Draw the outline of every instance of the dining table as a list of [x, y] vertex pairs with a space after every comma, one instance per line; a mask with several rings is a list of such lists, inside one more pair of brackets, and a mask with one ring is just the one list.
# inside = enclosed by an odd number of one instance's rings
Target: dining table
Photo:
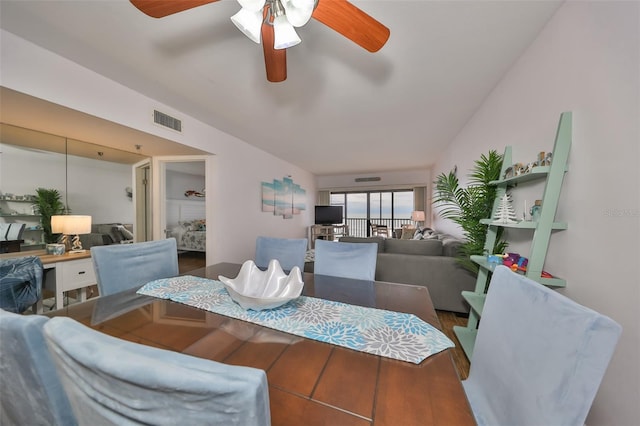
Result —
[[[444, 425], [472, 425], [476, 423], [449, 349], [428, 356], [418, 364], [363, 352], [295, 335], [176, 302], [140, 294], [134, 288], [119, 293], [94, 298], [47, 313], [48, 316], [65, 316], [70, 317], [102, 333], [141, 344], [178, 352], [222, 363], [260, 368], [267, 373], [272, 425], [381, 426]], [[426, 287], [377, 281], [365, 281], [303, 273], [303, 296], [390, 311], [412, 314], [438, 329], [441, 327]], [[220, 277], [236, 277], [242, 265], [234, 263], [219, 263], [182, 274], [216, 280]]]

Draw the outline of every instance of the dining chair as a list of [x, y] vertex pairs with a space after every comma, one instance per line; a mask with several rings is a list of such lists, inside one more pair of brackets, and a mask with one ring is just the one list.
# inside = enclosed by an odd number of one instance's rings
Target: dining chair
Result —
[[128, 244], [116, 244], [91, 247], [91, 255], [97, 279], [99, 294], [104, 296], [136, 287], [140, 287], [148, 282], [158, 279], [173, 277], [179, 274], [177, 247], [175, 238]]
[[478, 425], [583, 425], [622, 331], [621, 326], [609, 318], [581, 305], [558, 293], [504, 266], [498, 266], [493, 274], [486, 298], [471, 360], [469, 377], [463, 384]]
[[307, 239], [293, 239], [277, 238], [260, 236], [256, 238], [255, 264], [260, 268], [267, 268], [271, 259], [277, 259], [284, 271], [291, 271], [294, 266], [298, 266], [301, 272], [304, 271], [305, 256], [307, 247]]
[[374, 281], [375, 277], [378, 247], [378, 243], [360, 243], [334, 242], [322, 240], [316, 240], [315, 251], [314, 274]]
[[18, 313], [22, 313], [30, 307], [34, 307], [40, 300], [42, 292], [43, 274], [43, 265], [39, 257], [35, 256], [26, 256], [24, 257], [5, 259], [0, 259], [0, 308], [10, 312]]
[[261, 426], [270, 424], [270, 410], [267, 377], [263, 370], [241, 366], [228, 365], [171, 351], [143, 345], [103, 334], [67, 317], [54, 317], [44, 325], [44, 334], [64, 387], [68, 394], [73, 411], [80, 424], [91, 425], [95, 424], [202, 425], [252, 425]]
[[43, 333], [43, 325], [49, 320], [45, 317], [37, 315], [21, 315], [0, 310], [0, 395], [0, 425], [49, 425], [72, 426], [77, 424], [67, 397], [46, 344]]

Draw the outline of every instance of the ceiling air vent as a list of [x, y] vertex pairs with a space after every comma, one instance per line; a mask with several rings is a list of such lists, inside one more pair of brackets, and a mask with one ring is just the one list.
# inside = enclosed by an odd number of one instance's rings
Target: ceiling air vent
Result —
[[382, 179], [379, 177], [363, 177], [361, 178], [355, 178], [355, 182], [372, 182], [379, 181]]
[[181, 120], [170, 116], [161, 112], [154, 110], [154, 123], [164, 126], [176, 131], [181, 132], [182, 130], [182, 125]]

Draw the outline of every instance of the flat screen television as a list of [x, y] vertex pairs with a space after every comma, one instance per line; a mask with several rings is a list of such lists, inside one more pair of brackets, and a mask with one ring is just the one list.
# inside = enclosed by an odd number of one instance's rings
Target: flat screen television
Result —
[[315, 206], [315, 225], [328, 225], [341, 224], [343, 221], [343, 206]]

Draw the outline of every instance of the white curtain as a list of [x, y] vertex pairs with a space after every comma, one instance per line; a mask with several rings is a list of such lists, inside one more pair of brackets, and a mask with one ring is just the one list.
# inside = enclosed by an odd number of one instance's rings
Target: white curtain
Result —
[[317, 196], [317, 205], [330, 205], [330, 191], [322, 190], [324, 191], [318, 191]]

